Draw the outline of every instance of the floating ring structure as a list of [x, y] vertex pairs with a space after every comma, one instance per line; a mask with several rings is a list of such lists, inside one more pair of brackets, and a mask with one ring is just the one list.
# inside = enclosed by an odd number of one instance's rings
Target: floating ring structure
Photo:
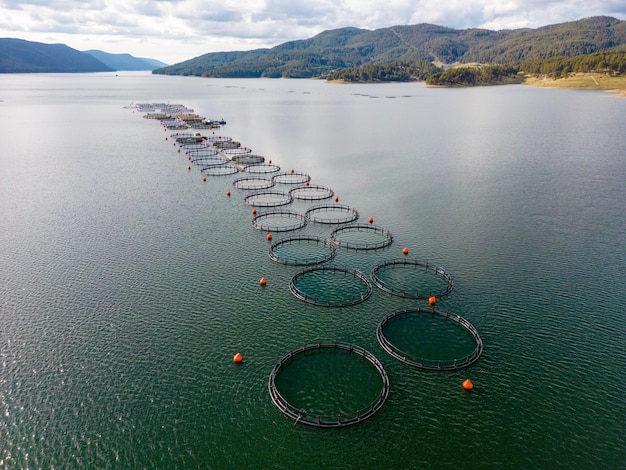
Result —
[[[300, 423], [321, 428], [335, 428], [347, 426], [359, 423], [372, 416], [384, 405], [389, 393], [389, 377], [379, 360], [368, 351], [355, 345], [340, 343], [318, 343], [303, 346], [290, 352], [279, 360], [270, 373], [268, 384], [269, 395], [273, 403], [282, 413]], [[310, 367], [306, 368], [304, 377], [310, 380], [333, 380], [327, 384], [322, 384], [324, 390], [332, 394], [338, 386], [343, 388], [334, 394], [342, 396], [348, 395], [356, 388], [351, 384], [345, 382], [345, 374], [353, 369], [346, 366], [342, 375], [343, 381], [334, 380], [333, 373], [337, 368], [330, 367], [336, 362], [339, 354], [347, 354], [348, 358], [361, 358], [375, 369], [368, 372], [368, 383], [373, 378], [376, 382], [380, 379], [381, 389], [370, 403], [365, 406], [353, 410], [349, 409], [325, 410], [308, 411], [299, 407], [297, 403], [289, 402], [279, 389], [280, 375], [290, 368], [296, 367], [299, 362], [307, 359], [311, 360], [312, 355], [332, 354], [335, 361], [326, 361], [317, 365], [317, 374], [309, 374]], [[363, 379], [358, 381], [362, 392]], [[314, 389], [318, 389], [320, 384], [313, 384]], [[378, 383], [367, 385], [373, 388]], [[373, 372], [380, 378], [374, 379]], [[341, 408], [341, 403], [333, 404]]]
[[308, 200], [319, 200], [331, 198], [334, 194], [333, 190], [325, 186], [317, 185], [311, 185], [307, 186], [301, 186], [291, 189], [289, 193], [293, 199]]
[[261, 177], [244, 177], [236, 179], [233, 183], [233, 186], [238, 189], [249, 190], [259, 190], [268, 189], [274, 186], [274, 182], [270, 179]]
[[291, 237], [276, 242], [272, 244], [269, 250], [269, 256], [273, 261], [287, 265], [298, 266], [310, 266], [322, 264], [334, 258], [336, 254], [336, 247], [327, 241], [317, 237]]
[[186, 152], [186, 154], [193, 157], [214, 156], [218, 155], [218, 151], [216, 149], [209, 147], [203, 146], [201, 147], [195, 147], [189, 148]]
[[338, 246], [355, 250], [373, 250], [385, 248], [393, 243], [393, 236], [389, 231], [383, 228], [371, 225], [363, 224], [358, 224], [349, 226], [337, 228], [331, 232], [330, 239]]
[[214, 145], [215, 143], [224, 142], [228, 142], [232, 141], [232, 137], [222, 136], [209, 136], [207, 139], [208, 142]]
[[297, 172], [286, 172], [280, 173], [274, 176], [273, 179], [276, 184], [304, 184], [312, 179], [311, 178], [310, 175], [302, 172]]
[[226, 164], [228, 162], [224, 158], [217, 154], [216, 155], [198, 156], [192, 156], [190, 162], [195, 165], [208, 167], [209, 166]]
[[[221, 151], [232, 159], [234, 156], [240, 155], [251, 154], [252, 150], [249, 148], [235, 147], [237, 148], [225, 148]], [[263, 159], [264, 161], [264, 156]]]
[[180, 147], [185, 149], [187, 154], [188, 153], [194, 151], [199, 151], [207, 149], [211, 149], [211, 147], [208, 147], [205, 142], [197, 142], [197, 141], [192, 143], [180, 144]]
[[305, 215], [310, 221], [325, 224], [343, 224], [353, 222], [359, 218], [359, 212], [355, 209], [347, 205], [339, 204], [320, 204], [322, 205], [313, 206], [305, 212]]
[[303, 301], [316, 305], [328, 307], [344, 307], [358, 304], [368, 299], [372, 292], [371, 284], [365, 275], [358, 271], [334, 267], [313, 267], [300, 272], [291, 278], [289, 288], [293, 295]]
[[256, 215], [252, 220], [252, 224], [255, 229], [265, 231], [284, 232], [296, 230], [302, 228], [307, 225], [307, 220], [303, 215], [293, 211], [283, 210], [277, 210]]
[[[378, 325], [376, 335], [381, 347], [392, 356], [402, 362], [417, 368], [438, 371], [453, 371], [469, 366], [479, 358], [483, 350], [483, 343], [477, 331], [469, 321], [460, 316], [425, 308], [414, 308], [397, 310], [385, 316]], [[457, 327], [464, 328], [471, 336], [475, 342], [475, 346], [472, 352], [464, 356], [450, 359], [425, 358], [400, 348], [385, 336], [385, 329], [395, 322], [400, 322], [404, 320], [422, 317], [438, 318], [442, 321], [453, 321]], [[407, 339], [407, 348], [416, 344], [415, 338], [411, 337]]]
[[225, 163], [214, 164], [203, 167], [200, 171], [203, 175], [212, 176], [225, 176], [234, 174], [240, 171], [235, 167], [227, 162], [223, 162]]
[[[430, 297], [440, 298], [450, 293], [454, 285], [452, 276], [442, 268], [434, 265], [414, 260], [393, 260], [378, 265], [373, 268], [371, 272], [371, 278], [377, 287], [390, 294], [406, 298], [417, 299], [427, 299]], [[434, 275], [433, 279], [441, 278], [445, 283], [445, 287], [438, 287], [434, 284], [426, 285], [422, 291], [413, 290], [420, 280], [415, 280], [415, 275], [419, 275], [423, 272]], [[392, 280], [385, 280], [385, 271], [393, 271]]]
[[226, 150], [239, 149], [241, 145], [240, 142], [239, 142], [232, 140], [224, 140], [220, 141], [211, 142], [214, 147], [224, 151]]
[[242, 171], [249, 173], [260, 174], [268, 174], [278, 172], [280, 171], [280, 166], [273, 164], [255, 164], [253, 165], [247, 165], [242, 168]]
[[237, 164], [242, 165], [254, 165], [263, 163], [265, 161], [265, 157], [248, 153], [239, 153], [233, 156], [232, 156], [231, 160]]
[[292, 201], [290, 194], [278, 191], [261, 191], [263, 192], [252, 193], [244, 198], [244, 203], [251, 206], [262, 207], [277, 207], [290, 204]]

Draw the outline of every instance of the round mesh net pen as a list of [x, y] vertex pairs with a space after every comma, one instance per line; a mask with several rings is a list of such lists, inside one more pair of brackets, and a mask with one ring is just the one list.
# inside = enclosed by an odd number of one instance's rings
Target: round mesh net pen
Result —
[[355, 250], [372, 250], [385, 248], [393, 243], [393, 236], [389, 231], [383, 228], [371, 225], [363, 224], [354, 225], [338, 228], [332, 231], [330, 238], [337, 246]]
[[452, 276], [442, 268], [434, 265], [414, 260], [394, 260], [377, 265], [372, 269], [371, 277], [375, 285], [384, 291], [400, 297], [416, 299], [427, 299], [431, 297], [440, 298], [450, 293], [454, 285]]
[[325, 186], [317, 185], [311, 185], [307, 186], [301, 186], [291, 189], [289, 193], [293, 199], [309, 200], [319, 200], [331, 198], [334, 194], [333, 190]]
[[239, 153], [232, 156], [231, 160], [237, 164], [244, 166], [251, 165], [255, 165], [263, 163], [265, 161], [265, 157], [258, 155], [242, 153]]
[[251, 206], [262, 207], [277, 207], [286, 205], [291, 203], [292, 199], [288, 193], [277, 191], [263, 191], [250, 194], [244, 198], [244, 203]]
[[285, 232], [296, 230], [302, 228], [307, 225], [307, 220], [303, 215], [293, 211], [281, 210], [277, 210], [256, 215], [252, 220], [252, 224], [255, 229], [264, 231]]
[[251, 149], [247, 148], [239, 147], [236, 148], [230, 148], [224, 149], [223, 148], [222, 153], [232, 159], [236, 156], [241, 155], [251, 154]]
[[378, 325], [376, 335], [381, 347], [396, 359], [411, 366], [422, 369], [440, 371], [451, 371], [466, 367], [478, 360], [483, 350], [483, 343], [477, 331], [472, 324], [462, 317], [432, 309], [419, 308], [397, 310], [385, 316]]
[[300, 272], [293, 276], [290, 282], [290, 290], [294, 296], [303, 301], [311, 304], [328, 307], [344, 307], [358, 304], [368, 299], [372, 292], [372, 285], [360, 271], [334, 267], [313, 267]]
[[274, 184], [272, 180], [268, 178], [258, 177], [243, 177], [237, 179], [233, 182], [233, 186], [238, 189], [247, 190], [262, 190], [271, 188]]
[[237, 168], [227, 162], [222, 162], [224, 163], [219, 163], [208, 165], [205, 164], [201, 170], [200, 170], [203, 175], [210, 176], [225, 176], [234, 174], [238, 172]]
[[273, 164], [261, 164], [247, 165], [242, 168], [242, 171], [249, 173], [256, 174], [268, 174], [275, 173], [280, 171], [280, 166]]
[[191, 143], [187, 143], [178, 145], [185, 150], [185, 153], [189, 153], [191, 151], [199, 151], [204, 149], [208, 149], [211, 147], [207, 147], [206, 143], [204, 142], [195, 142]]
[[276, 364], [269, 375], [268, 390], [272, 403], [285, 415], [299, 423], [322, 428], [335, 428], [357, 424], [374, 415], [384, 405], [389, 393], [389, 377], [379, 360], [367, 350], [351, 344], [331, 342], [321, 342], [303, 346], [286, 354]]
[[193, 158], [195, 157], [212, 156], [218, 156], [218, 152], [215, 148], [207, 147], [190, 148], [184, 147], [187, 149], [185, 153]]
[[207, 139], [208, 142], [214, 145], [214, 144], [222, 142], [228, 142], [232, 141], [232, 138], [227, 136], [218, 136], [212, 135], [214, 136], [209, 136]]
[[322, 204], [310, 208], [305, 213], [305, 215], [310, 221], [325, 224], [343, 224], [352, 222], [358, 219], [359, 213], [357, 210], [349, 206], [341, 204]]
[[229, 163], [225, 159], [218, 154], [213, 155], [208, 155], [192, 156], [190, 162], [195, 165], [207, 167], [214, 165], [223, 165]]
[[300, 266], [310, 266], [322, 264], [334, 258], [337, 249], [327, 241], [317, 237], [309, 237], [291, 237], [273, 243], [269, 250], [269, 256], [273, 261], [287, 265]]
[[276, 184], [304, 184], [312, 179], [307, 173], [293, 171], [294, 172], [286, 172], [280, 173], [274, 176], [273, 179]]

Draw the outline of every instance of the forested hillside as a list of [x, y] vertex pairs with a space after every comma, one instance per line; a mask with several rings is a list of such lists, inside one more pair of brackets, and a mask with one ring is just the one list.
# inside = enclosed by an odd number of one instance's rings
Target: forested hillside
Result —
[[113, 70], [92, 56], [73, 49], [63, 44], [48, 44], [8, 38], [0, 40], [0, 73], [58, 73], [103, 72]]
[[[355, 69], [351, 73], [374, 76], [405, 74], [407, 68], [424, 61], [437, 63], [446, 66], [457, 63], [478, 63], [519, 67], [523, 63], [558, 57], [569, 57], [603, 51], [626, 49], [626, 22], [609, 17], [595, 17], [538, 28], [495, 31], [480, 29], [459, 30], [428, 24], [397, 26], [372, 31], [355, 28], [345, 28], [323, 32], [309, 39], [288, 42], [270, 49], [259, 49], [251, 51], [210, 53], [178, 64], [156, 70], [152, 73], [220, 77], [277, 77], [300, 78], [333, 76], [342, 69]], [[399, 64], [406, 70], [384, 71], [393, 63]], [[357, 70], [360, 66], [378, 66]]]

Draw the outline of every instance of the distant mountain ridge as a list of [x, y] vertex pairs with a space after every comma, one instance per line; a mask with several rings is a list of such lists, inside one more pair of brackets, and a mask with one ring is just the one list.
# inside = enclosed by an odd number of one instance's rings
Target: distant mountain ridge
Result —
[[155, 59], [143, 58], [138, 58], [126, 53], [124, 54], [113, 54], [98, 50], [88, 50], [83, 52], [92, 56], [107, 66], [114, 70], [121, 71], [138, 71], [153, 70], [159, 68], [165, 67], [169, 65]]
[[518, 64], [522, 62], [561, 56], [572, 56], [610, 50], [626, 50], [626, 22], [608, 16], [599, 16], [532, 29], [520, 29], [496, 31], [475, 28], [460, 30], [429, 24], [398, 26], [373, 30], [368, 30], [350, 27], [326, 31], [308, 39], [287, 42], [270, 49], [246, 51], [208, 53], [190, 60], [152, 71], [156, 74], [193, 75], [211, 77], [240, 77], [301, 78], [322, 77], [334, 70], [372, 64], [385, 64], [397, 61], [427, 60], [445, 65], [476, 62], [491, 64]]
[[9, 38], [0, 38], [0, 73], [68, 73], [113, 71], [113, 69], [105, 65], [94, 57], [71, 48], [63, 44], [47, 44]]
[[129, 54], [112, 54], [95, 50], [82, 52], [63, 44], [49, 44], [10, 38], [0, 38], [0, 73], [76, 73], [97, 72], [153, 70], [168, 65], [154, 59], [136, 58]]

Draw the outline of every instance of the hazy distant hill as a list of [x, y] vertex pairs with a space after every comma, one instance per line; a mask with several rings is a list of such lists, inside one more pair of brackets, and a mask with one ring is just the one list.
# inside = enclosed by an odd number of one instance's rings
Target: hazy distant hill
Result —
[[101, 72], [114, 70], [92, 56], [73, 49], [63, 44], [47, 44], [9, 38], [0, 38], [0, 73], [58, 73]]
[[494, 31], [482, 29], [470, 29], [460, 30], [428, 24], [389, 27], [372, 31], [355, 28], [343, 28], [323, 32], [309, 39], [288, 42], [270, 49], [260, 49], [243, 52], [227, 52], [209, 53], [190, 60], [152, 71], [157, 74], [192, 75], [215, 77], [315, 77], [324, 76], [333, 70], [371, 64], [386, 64], [398, 61], [426, 60], [445, 64], [479, 62], [490, 64], [515, 64], [560, 56], [571, 56], [609, 50], [626, 50], [626, 22], [603, 16], [547, 26], [541, 28]]
[[152, 70], [166, 66], [168, 65], [155, 59], [141, 58], [137, 58], [129, 54], [113, 54], [98, 50], [88, 50], [83, 52], [92, 56], [107, 66], [114, 70], [121, 71], [135, 71]]

